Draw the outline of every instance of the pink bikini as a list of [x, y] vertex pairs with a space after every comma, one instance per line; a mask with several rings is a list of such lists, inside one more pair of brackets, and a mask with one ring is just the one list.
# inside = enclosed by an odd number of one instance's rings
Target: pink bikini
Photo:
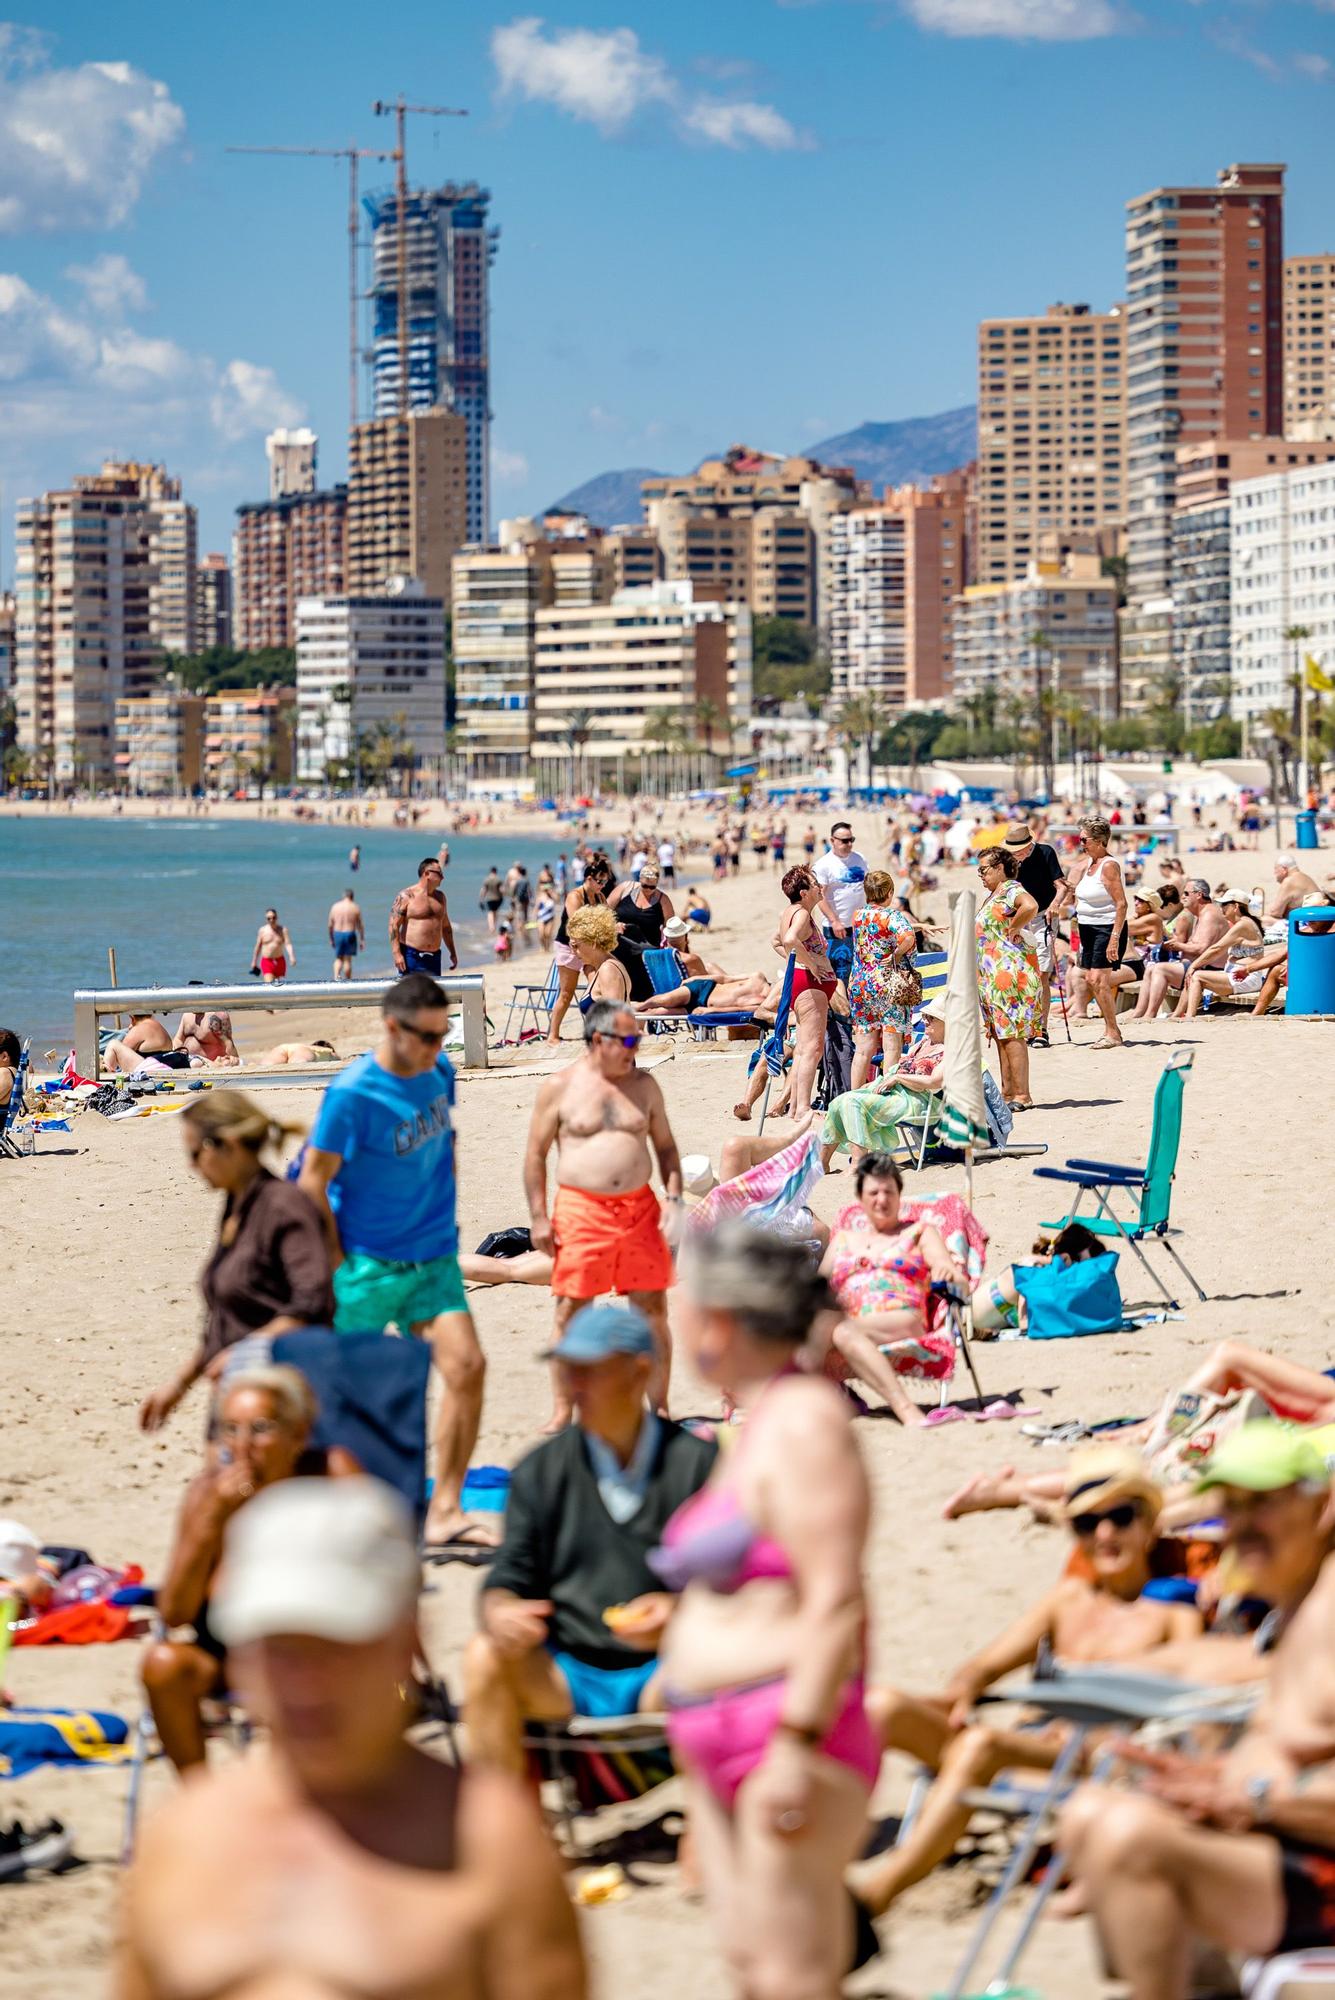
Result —
[[[670, 1590], [679, 1591], [694, 1580], [727, 1595], [760, 1578], [791, 1580], [794, 1569], [784, 1548], [757, 1530], [745, 1514], [732, 1483], [725, 1482], [702, 1489], [678, 1509], [664, 1530], [663, 1546], [649, 1555], [650, 1564]], [[778, 1676], [697, 1697], [665, 1689], [672, 1747], [708, 1784], [722, 1804], [731, 1808], [741, 1783], [762, 1761], [784, 1711], [787, 1678]], [[882, 1752], [865, 1711], [862, 1673], [847, 1682], [838, 1710], [821, 1746], [824, 1753], [862, 1777], [869, 1791], [875, 1786]]]

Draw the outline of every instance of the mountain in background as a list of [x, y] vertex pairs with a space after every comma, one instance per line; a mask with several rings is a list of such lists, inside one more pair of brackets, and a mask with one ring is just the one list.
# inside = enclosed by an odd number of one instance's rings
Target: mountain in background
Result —
[[887, 422], [867, 422], [850, 431], [809, 446], [809, 455], [830, 466], [847, 466], [878, 487], [888, 484], [925, 484], [931, 475], [964, 465], [976, 455], [977, 411], [971, 404], [930, 416]]
[[[976, 408], [970, 404], [934, 415], [887, 422], [867, 422], [846, 433], [804, 448], [801, 454], [835, 467], [846, 466], [875, 485], [926, 484], [930, 476], [965, 464], [976, 455]], [[610, 526], [641, 521], [641, 481], [664, 475], [647, 466], [604, 471], [568, 492], [548, 510], [582, 513], [597, 525]]]

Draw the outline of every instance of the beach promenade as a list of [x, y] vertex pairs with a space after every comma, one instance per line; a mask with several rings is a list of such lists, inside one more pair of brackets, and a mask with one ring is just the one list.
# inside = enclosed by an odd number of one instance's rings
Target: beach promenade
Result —
[[[1094, 1051], [1097, 1023], [1078, 1023], [1070, 1047], [1054, 1009], [1054, 1047], [1032, 1057], [1033, 1110], [1015, 1137], [1047, 1143], [1053, 1164], [1073, 1154], [1128, 1161], [1143, 1158], [1155, 1080], [1174, 1049], [1194, 1049], [1173, 1210], [1187, 1257], [1212, 1297], [1138, 1332], [1065, 1343], [1014, 1342], [981, 1348], [978, 1363], [987, 1392], [1016, 1392], [1046, 1420], [1143, 1415], [1223, 1337], [1239, 1337], [1322, 1369], [1335, 1348], [1335, 1288], [1330, 1275], [1330, 1218], [1335, 1197], [1335, 1123], [1327, 1107], [1335, 1025], [1216, 1012], [1194, 1022], [1129, 1024], [1127, 1051]], [[200, 1323], [195, 1281], [217, 1225], [213, 1201], [186, 1173], [171, 1115], [112, 1125], [88, 1113], [26, 1160], [3, 1164], [8, 1307], [0, 1333], [4, 1449], [0, 1510], [29, 1522], [47, 1542], [84, 1545], [99, 1561], [138, 1561], [152, 1579], [166, 1555], [180, 1494], [198, 1464], [205, 1411], [198, 1391], [156, 1437], [135, 1428], [137, 1402], [188, 1350]], [[909, 1433], [875, 1415], [858, 1427], [877, 1498], [869, 1576], [873, 1678], [926, 1690], [1053, 1579], [1066, 1553], [1061, 1538], [1012, 1513], [943, 1522], [942, 1503], [970, 1472], [1010, 1460], [1039, 1470], [1045, 1453], [1002, 1422]], [[41, 1771], [7, 1787], [6, 1816], [60, 1816], [76, 1829], [82, 1872], [30, 1884], [0, 1898], [0, 1952], [29, 2000], [92, 2000], [106, 1991], [123, 1773]], [[628, 1900], [586, 1913], [599, 1994], [724, 2000], [728, 1983], [700, 1906], [682, 1895], [674, 1871], [646, 1862]], [[561, 1056], [502, 1050], [492, 1070], [459, 1075], [457, 1146], [463, 1247], [525, 1217], [519, 1158], [539, 1079], [576, 1051], [574, 1015]], [[549, 1405], [545, 1372], [533, 1358], [550, 1334], [546, 1292], [507, 1286], [471, 1296], [490, 1366], [479, 1459], [508, 1465], [534, 1440]], [[909, 1893], [886, 1928], [887, 1954], [849, 1990], [919, 1997], [942, 1986], [959, 1953], [975, 1878], [955, 1868]], [[681, 1151], [718, 1157], [744, 1074], [746, 1045], [698, 1045], [684, 1035], [645, 1040], [640, 1056], [662, 1084]], [[6, 1682], [18, 1701], [138, 1710], [137, 1646], [21, 1650], [10, 1658]], [[776, 876], [747, 855], [740, 879], [706, 886], [716, 916], [704, 950], [733, 974], [775, 966], [769, 940], [782, 906]], [[974, 1208], [990, 1235], [989, 1272], [1028, 1252], [1038, 1223], [1055, 1215], [1051, 1187], [1016, 1160], [977, 1168]], [[1055, 2000], [1093, 2000], [1104, 1994], [1087, 1926], [1046, 1923], [1033, 1943], [1025, 1978]], [[474, 1618], [475, 1572], [434, 1569], [423, 1608], [429, 1654], [452, 1674]], [[341, 1049], [367, 1046], [374, 1024], [283, 1014], [281, 1035], [328, 1033]], [[488, 971], [489, 1008], [498, 1031], [513, 978], [543, 976], [534, 957]], [[1210, 876], [1268, 880], [1269, 854], [1208, 856]], [[812, 1205], [828, 1223], [853, 1196], [847, 1165], [818, 1186]], [[673, 1412], [717, 1415], [716, 1398], [683, 1372], [674, 1384]], [[316, 1088], [255, 1091], [286, 1118], [314, 1116]], [[903, 1770], [887, 1764], [877, 1805], [888, 1812], [902, 1802]], [[860, 846], [880, 860], [880, 822], [854, 813]], [[924, 907], [936, 918], [965, 871], [947, 871]], [[963, 1169], [930, 1169], [927, 1186], [963, 1190]], [[149, 1806], [174, 1781], [160, 1762], [149, 1772]], [[271, 1029], [249, 1016], [241, 1040], [252, 1050]], [[1141, 1301], [1146, 1289], [1124, 1259], [1124, 1296]], [[704, 856], [691, 856], [686, 877], [705, 880]]]

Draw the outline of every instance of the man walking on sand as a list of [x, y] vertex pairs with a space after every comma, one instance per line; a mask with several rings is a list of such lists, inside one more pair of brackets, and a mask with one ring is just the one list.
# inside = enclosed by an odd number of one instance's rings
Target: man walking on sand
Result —
[[[637, 1070], [635, 1059], [642, 1035], [630, 1007], [597, 1001], [583, 1019], [585, 1049], [581, 1058], [541, 1084], [530, 1125], [524, 1171], [533, 1249], [556, 1254], [552, 1280], [557, 1341], [579, 1305], [608, 1293], [625, 1294], [647, 1317], [655, 1338], [655, 1365], [649, 1384], [650, 1406], [666, 1414], [671, 1352], [665, 1296], [674, 1272], [652, 1179], [651, 1145], [673, 1215], [674, 1240], [683, 1202], [680, 1160], [660, 1086], [653, 1077]], [[549, 1431], [561, 1430], [571, 1421], [571, 1404], [557, 1385]], [[547, 1159], [554, 1142], [557, 1148], [557, 1198], [548, 1214]]]
[[441, 973], [442, 947], [449, 952], [451, 970], [457, 968], [458, 960], [445, 897], [442, 891], [443, 871], [436, 857], [429, 857], [419, 862], [416, 883], [398, 893], [391, 908], [388, 929], [394, 963], [400, 974], [420, 973], [436, 979]]
[[280, 1991], [326, 2000], [356, 1992], [364, 2000], [584, 2000], [587, 1985], [575, 1914], [535, 1802], [512, 1776], [433, 1759], [406, 1740], [420, 1573], [409, 1521], [396, 1495], [376, 1481], [289, 1479], [256, 1496], [229, 1525], [213, 1611], [242, 1699], [268, 1739], [263, 1747], [195, 1778], [147, 1821], [127, 1887], [113, 1986], [116, 2000], [225, 2000]]
[[350, 887], [330, 908], [328, 923], [330, 944], [334, 955], [333, 976], [335, 980], [351, 980], [353, 969], [353, 960], [359, 949], [365, 950], [364, 919]]
[[452, 1112], [455, 1099], [454, 1071], [441, 1049], [449, 1024], [447, 997], [433, 979], [409, 972], [382, 997], [382, 1033], [374, 1049], [350, 1063], [325, 1092], [298, 1179], [325, 1219], [334, 1271], [336, 1331], [398, 1331], [428, 1340], [444, 1387], [435, 1433], [435, 1485], [425, 1533], [430, 1544], [462, 1550], [491, 1547], [495, 1538], [482, 1523], [468, 1521], [461, 1506], [462, 1487], [480, 1425], [486, 1367], [458, 1269], [457, 1187]]
[[295, 951], [286, 927], [281, 923], [276, 909], [271, 908], [265, 911], [264, 921], [258, 931], [251, 966], [252, 973], [258, 971], [265, 985], [285, 979], [288, 969], [295, 966]]

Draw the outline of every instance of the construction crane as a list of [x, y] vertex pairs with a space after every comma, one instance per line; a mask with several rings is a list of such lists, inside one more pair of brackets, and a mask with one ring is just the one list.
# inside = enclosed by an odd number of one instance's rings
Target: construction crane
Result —
[[346, 159], [349, 165], [349, 199], [348, 222], [349, 252], [349, 399], [350, 425], [354, 430], [359, 420], [359, 369], [361, 356], [359, 322], [360, 289], [358, 263], [359, 233], [358, 195], [359, 164], [362, 159], [386, 161], [396, 158], [393, 153], [349, 146], [341, 148], [282, 146], [230, 146], [225, 149], [233, 153], [289, 155]]
[[465, 117], [469, 112], [461, 109], [408, 104], [401, 93], [393, 102], [377, 100], [372, 107], [375, 116], [395, 116], [397, 137], [395, 149], [385, 156], [396, 162], [396, 257], [398, 365], [399, 385], [398, 414], [405, 422], [409, 412], [409, 379], [406, 220], [407, 186], [406, 161], [406, 116], [427, 115], [437, 117]]

